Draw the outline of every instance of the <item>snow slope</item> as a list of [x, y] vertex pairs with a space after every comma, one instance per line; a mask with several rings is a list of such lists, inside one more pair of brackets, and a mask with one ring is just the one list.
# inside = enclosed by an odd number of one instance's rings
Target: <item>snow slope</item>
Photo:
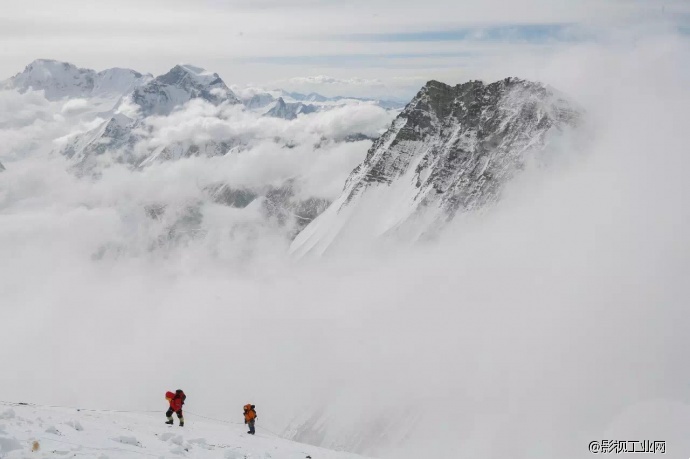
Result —
[[185, 427], [169, 426], [164, 424], [164, 412], [129, 412], [76, 410], [72, 408], [39, 406], [2, 402], [0, 406], [0, 455], [3, 459], [72, 457], [102, 459], [112, 459], [142, 457], [169, 458], [278, 459], [303, 459], [309, 456], [314, 459], [364, 459], [359, 455], [328, 450], [282, 439], [262, 428], [261, 416], [257, 423], [257, 433], [254, 437], [247, 434], [245, 425], [240, 422], [223, 424], [206, 420], [187, 411]]

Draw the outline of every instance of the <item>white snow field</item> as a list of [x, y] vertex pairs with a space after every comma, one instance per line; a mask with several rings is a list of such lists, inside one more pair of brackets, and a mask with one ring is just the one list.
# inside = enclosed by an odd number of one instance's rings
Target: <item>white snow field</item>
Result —
[[246, 434], [246, 426], [241, 422], [231, 422], [221, 423], [185, 412], [185, 427], [180, 428], [176, 417], [174, 426], [165, 425], [165, 412], [122, 412], [30, 405], [2, 402], [0, 406], [0, 459], [23, 458], [65, 458], [70, 457], [108, 459], [147, 457], [162, 458], [285, 459], [363, 459], [363, 456], [330, 450], [285, 440], [262, 428], [260, 415], [258, 419], [256, 436]]

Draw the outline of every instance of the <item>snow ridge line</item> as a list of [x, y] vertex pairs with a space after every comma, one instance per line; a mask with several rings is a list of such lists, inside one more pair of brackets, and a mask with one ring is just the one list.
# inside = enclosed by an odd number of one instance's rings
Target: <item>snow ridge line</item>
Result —
[[[25, 406], [49, 408], [73, 409], [79, 412], [83, 411], [94, 412], [105, 412], [128, 413], [160, 413], [164, 410], [123, 410], [101, 409], [86, 409], [69, 406], [51, 405], [46, 405], [24, 402], [0, 401], [0, 405], [9, 406]], [[232, 421], [227, 421], [198, 414], [185, 409], [184, 413], [199, 417], [205, 419], [220, 422], [226, 424], [243, 425], [243, 423]], [[288, 438], [276, 433], [262, 425], [261, 429], [279, 438], [289, 440]]]

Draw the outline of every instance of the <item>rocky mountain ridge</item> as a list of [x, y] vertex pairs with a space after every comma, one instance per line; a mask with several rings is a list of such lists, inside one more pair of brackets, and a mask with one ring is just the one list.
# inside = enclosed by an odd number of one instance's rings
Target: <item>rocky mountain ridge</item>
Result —
[[[478, 209], [498, 199], [502, 188], [525, 164], [549, 146], [549, 140], [563, 131], [577, 126], [582, 115], [574, 105], [556, 91], [541, 84], [514, 78], [509, 78], [489, 84], [473, 81], [453, 86], [435, 81], [428, 82], [395, 120], [388, 131], [374, 142], [365, 159], [350, 175], [340, 196], [326, 212], [308, 226], [294, 241], [291, 250], [294, 254], [323, 253], [358, 221], [372, 237], [398, 232], [407, 232], [406, 237], [418, 238], [449, 221], [458, 213]], [[379, 209], [366, 218], [355, 217], [369, 207]]]

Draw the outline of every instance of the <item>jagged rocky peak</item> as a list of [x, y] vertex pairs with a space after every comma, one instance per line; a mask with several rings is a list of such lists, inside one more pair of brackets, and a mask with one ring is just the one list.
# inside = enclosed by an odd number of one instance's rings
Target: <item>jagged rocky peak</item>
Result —
[[32, 90], [43, 90], [47, 99], [55, 100], [67, 97], [85, 97], [106, 96], [110, 95], [121, 96], [131, 91], [134, 87], [147, 81], [151, 77], [129, 69], [111, 69], [100, 72], [91, 69], [79, 68], [70, 63], [47, 59], [38, 59], [27, 65], [24, 71], [3, 82], [2, 87], [9, 89], [15, 89], [21, 92]]
[[6, 170], [6, 169], [2, 163], [0, 163], [0, 172], [2, 172]]
[[[87, 172], [96, 165], [95, 156], [108, 152], [113, 152], [119, 161], [138, 166], [145, 166], [159, 160], [174, 159], [198, 155], [214, 156], [224, 154], [235, 145], [231, 142], [222, 142], [210, 141], [200, 144], [183, 141], [161, 146], [154, 150], [134, 152], [135, 146], [142, 137], [142, 129], [148, 116], [167, 116], [177, 108], [194, 99], [201, 99], [216, 105], [224, 103], [235, 104], [240, 102], [217, 74], [191, 65], [177, 65], [167, 72], [134, 89], [127, 97], [122, 98], [110, 118], [99, 126], [81, 135], [77, 136], [61, 148], [61, 152], [77, 161], [77, 167], [81, 173]], [[110, 85], [117, 85], [123, 72], [122, 69], [111, 69], [101, 73], [108, 73]]]
[[287, 105], [283, 98], [284, 97], [279, 97], [271, 108], [265, 114], [265, 116], [287, 119], [291, 119], [295, 117], [288, 109]]
[[[432, 80], [427, 83], [407, 106], [401, 116], [410, 119], [401, 130], [398, 136], [412, 135], [414, 128], [421, 133], [421, 129], [435, 126], [441, 128], [458, 123], [476, 128], [482, 127], [480, 134], [490, 135], [496, 128], [495, 121], [506, 118], [511, 110], [516, 109], [521, 110], [517, 118], [529, 118], [548, 108], [545, 104], [553, 102], [554, 93], [541, 84], [515, 78], [508, 78], [488, 85], [480, 81], [472, 81], [454, 86]], [[562, 117], [557, 113], [548, 113], [553, 116], [543, 118], [542, 122], [558, 121]]]
[[136, 89], [132, 95], [132, 101], [141, 107], [142, 115], [168, 115], [177, 107], [193, 99], [200, 98], [216, 105], [226, 102], [233, 104], [240, 103], [235, 95], [218, 75], [192, 65], [177, 65], [168, 72], [157, 77], [145, 85]]
[[293, 120], [300, 114], [306, 114], [315, 112], [319, 109], [313, 105], [300, 102], [292, 103], [286, 103], [282, 97], [279, 97], [271, 109], [266, 112], [265, 116], [280, 118], [288, 120]]
[[[452, 86], [436, 81], [429, 81], [396, 119], [389, 131], [372, 146], [364, 163], [355, 170], [351, 178], [355, 178], [358, 171], [367, 170], [363, 180], [367, 182], [389, 182], [408, 169], [411, 160], [424, 153], [418, 168], [430, 167], [435, 172], [426, 179], [437, 184], [461, 164], [474, 167], [469, 170], [463, 170], [465, 174], [487, 175], [491, 165], [507, 165], [503, 159], [519, 164], [525, 158], [519, 154], [529, 149], [542, 148], [547, 130], [576, 123], [580, 115], [570, 102], [542, 84], [514, 78], [507, 78], [491, 84], [475, 81]], [[421, 146], [413, 142], [423, 142], [428, 149], [408, 153], [407, 146]], [[503, 154], [507, 157], [491, 157], [494, 152]], [[430, 146], [424, 142], [434, 139]]]
[[159, 82], [173, 86], [186, 87], [208, 87], [213, 88], [217, 87], [225, 89], [227, 87], [218, 74], [209, 72], [202, 68], [191, 65], [186, 64], [174, 66], [169, 72], [156, 78]]
[[[550, 140], [565, 130], [577, 127], [582, 115], [569, 100], [553, 89], [542, 84], [514, 78], [508, 78], [490, 84], [474, 81], [452, 86], [436, 81], [429, 81], [393, 122], [387, 132], [374, 142], [365, 159], [349, 176], [342, 194], [327, 211], [308, 226], [294, 241], [292, 251], [301, 254], [311, 252], [322, 253], [348, 229], [352, 221], [368, 221], [366, 230], [376, 234], [405, 233], [415, 237], [433, 232], [458, 213], [479, 208], [499, 198], [503, 186], [533, 158], [548, 156]], [[381, 209], [373, 219], [358, 219], [353, 217], [362, 206]], [[366, 203], [376, 199], [376, 205]]]

